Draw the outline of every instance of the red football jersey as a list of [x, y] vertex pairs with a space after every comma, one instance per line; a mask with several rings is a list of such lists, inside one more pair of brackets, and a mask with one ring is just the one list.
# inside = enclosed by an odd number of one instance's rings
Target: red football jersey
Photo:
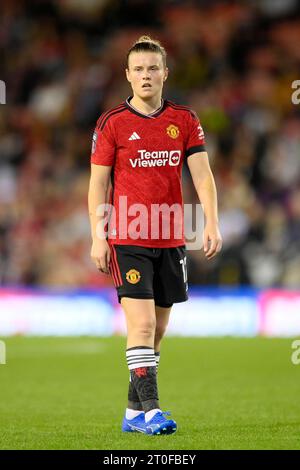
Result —
[[94, 130], [91, 163], [112, 167], [111, 179], [112, 187], [110, 202], [113, 206], [109, 221], [108, 236], [109, 242], [113, 244], [139, 245], [146, 247], [175, 247], [185, 244], [184, 235], [182, 188], [181, 179], [184, 159], [197, 152], [205, 151], [204, 133], [196, 114], [188, 108], [166, 100], [162, 102], [161, 107], [150, 115], [143, 114], [131, 106], [129, 97], [125, 102], [101, 115]]

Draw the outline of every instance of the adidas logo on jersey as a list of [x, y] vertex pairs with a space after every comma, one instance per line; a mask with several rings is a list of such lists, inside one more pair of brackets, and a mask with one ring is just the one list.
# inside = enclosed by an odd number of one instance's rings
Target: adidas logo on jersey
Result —
[[136, 140], [141, 139], [139, 135], [135, 132], [133, 132], [133, 133], [129, 138], [128, 140]]

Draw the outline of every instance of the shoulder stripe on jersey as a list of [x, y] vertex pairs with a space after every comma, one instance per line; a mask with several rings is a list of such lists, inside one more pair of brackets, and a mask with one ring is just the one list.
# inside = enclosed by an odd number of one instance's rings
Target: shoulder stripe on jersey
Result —
[[102, 122], [101, 120], [100, 131], [102, 131], [104, 129], [105, 125], [109, 118], [110, 118], [114, 115], [122, 112], [127, 110], [127, 108], [125, 106], [121, 108], [113, 112], [112, 112], [108, 115], [106, 117]]
[[175, 103], [169, 102], [168, 103], [173, 109], [187, 111], [194, 117], [198, 118], [197, 114], [191, 108], [181, 105], [176, 105]]
[[194, 154], [195, 153], [202, 152], [206, 152], [206, 149], [204, 144], [200, 145], [191, 147], [187, 150], [186, 149], [185, 156], [186, 158]]
[[125, 107], [124, 104], [121, 104], [103, 113], [99, 118], [97, 122], [97, 128], [101, 128], [100, 127], [104, 119], [111, 113], [119, 109], [121, 109]]
[[104, 120], [116, 111], [120, 109], [122, 109], [121, 110], [125, 108], [124, 105], [119, 105], [119, 106], [112, 109], [102, 114], [98, 120], [97, 125], [97, 129], [100, 129]]
[[110, 113], [124, 106], [124, 102], [123, 102], [118, 105], [111, 108], [103, 112], [100, 116], [98, 120], [99, 123], [104, 117], [105, 116]]
[[171, 101], [168, 101], [168, 103], [170, 106], [184, 108], [182, 109], [190, 110], [190, 108], [188, 106], [182, 105], [177, 104]]
[[100, 116], [97, 121], [97, 128], [99, 128], [102, 121], [108, 114], [116, 109], [120, 108], [122, 105], [123, 104], [119, 105], [107, 111], [103, 112]]

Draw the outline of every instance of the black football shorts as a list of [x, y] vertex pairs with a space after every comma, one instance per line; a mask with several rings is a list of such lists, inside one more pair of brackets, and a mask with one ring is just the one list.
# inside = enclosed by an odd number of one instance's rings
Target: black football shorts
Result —
[[114, 283], [116, 287], [119, 301], [124, 297], [143, 299], [154, 299], [155, 305], [163, 307], [168, 307], [175, 303], [186, 301], [188, 297], [187, 293], [188, 287], [187, 279], [186, 256], [185, 247], [183, 246], [172, 248], [151, 248], [132, 245], [111, 245], [111, 255], [110, 270]]

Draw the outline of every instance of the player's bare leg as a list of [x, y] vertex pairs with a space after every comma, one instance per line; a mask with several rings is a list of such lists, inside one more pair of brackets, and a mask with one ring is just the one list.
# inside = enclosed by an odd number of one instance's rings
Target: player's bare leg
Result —
[[162, 307], [155, 305], [156, 321], [156, 326], [154, 342], [155, 358], [156, 360], [157, 374], [160, 360], [160, 345], [163, 338], [166, 332], [169, 321], [170, 314], [171, 310], [172, 307]]
[[125, 313], [127, 326], [127, 349], [141, 345], [153, 348], [154, 346], [154, 342], [156, 323], [156, 319], [154, 301], [151, 299], [134, 299], [126, 297], [121, 298], [121, 304]]
[[156, 304], [155, 308], [156, 320], [156, 325], [154, 341], [154, 345], [155, 353], [159, 353], [160, 351], [160, 345], [163, 337], [164, 337], [169, 321], [170, 314], [172, 307], [166, 307], [168, 308], [157, 306]]
[[123, 297], [121, 303], [125, 313], [127, 325], [127, 347], [126, 356], [130, 374], [131, 384], [129, 390], [129, 402], [123, 424], [123, 430], [127, 431], [130, 430], [143, 432], [141, 417], [141, 409], [135, 400], [139, 399], [139, 401], [145, 414], [144, 423], [144, 432], [151, 434], [166, 434], [173, 433], [176, 429], [176, 424], [173, 420], [168, 420], [163, 416], [159, 406], [157, 384], [157, 378], [156, 363], [154, 351], [154, 343], [156, 328], [156, 311], [153, 299], [134, 299]]

